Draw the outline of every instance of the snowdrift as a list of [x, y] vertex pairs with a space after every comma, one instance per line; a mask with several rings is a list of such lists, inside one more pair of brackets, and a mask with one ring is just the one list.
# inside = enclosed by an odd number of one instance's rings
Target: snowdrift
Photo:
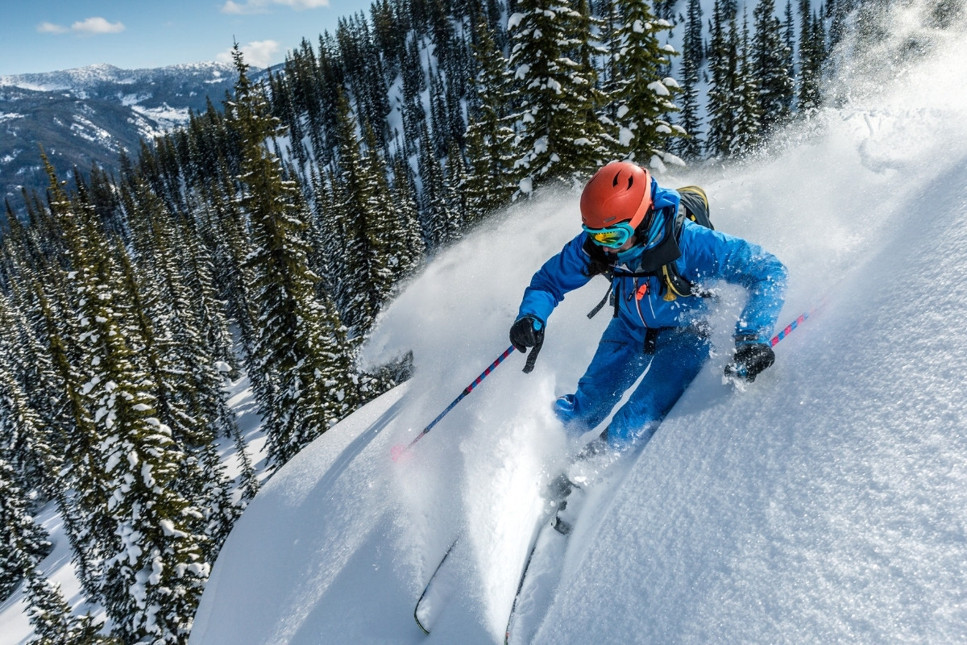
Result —
[[[742, 393], [723, 385], [720, 377], [741, 292], [726, 289], [715, 316], [717, 353], [615, 489], [592, 495], [571, 540], [553, 602], [535, 637], [535, 643], [658, 643], [967, 641], [967, 396], [967, 337], [959, 328], [967, 309], [967, 57], [964, 32], [934, 32], [916, 24], [883, 45], [887, 54], [912, 33], [930, 46], [913, 67], [881, 66], [894, 77], [885, 89], [867, 92], [868, 66], [841, 81], [856, 93], [841, 108], [825, 110], [775, 143], [767, 160], [660, 177], [663, 185], [701, 184], [710, 196], [715, 227], [758, 242], [778, 255], [790, 268], [791, 286], [781, 323], [824, 301], [824, 308], [777, 347], [777, 363]], [[552, 397], [571, 390], [590, 357], [608, 316], [584, 317], [607, 288], [602, 279], [569, 296], [548, 323], [547, 340], [534, 373], [524, 376], [519, 353], [506, 361], [398, 464], [389, 459], [392, 446], [408, 442], [507, 346], [506, 334], [530, 274], [578, 230], [577, 192], [541, 193], [439, 255], [384, 313], [365, 357], [375, 363], [412, 349], [416, 368], [414, 379], [357, 412], [306, 449], [263, 488], [226, 542], [200, 606], [190, 642], [206, 645], [352, 643], [500, 643], [541, 488], [571, 449], [548, 411]], [[424, 636], [412, 618], [413, 606], [432, 568], [458, 532], [469, 540], [459, 589], [430, 636]]]

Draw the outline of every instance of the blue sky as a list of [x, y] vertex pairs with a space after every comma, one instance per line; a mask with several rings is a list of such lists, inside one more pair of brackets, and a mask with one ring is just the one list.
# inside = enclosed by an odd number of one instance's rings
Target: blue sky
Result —
[[0, 75], [51, 71], [104, 63], [127, 69], [147, 68], [220, 59], [226, 56], [236, 39], [242, 47], [250, 64], [262, 67], [284, 61], [286, 52], [295, 48], [304, 36], [315, 44], [323, 31], [334, 33], [339, 18], [363, 11], [368, 16], [372, 0], [82, 0], [17, 0], [6, 3], [0, 14]]

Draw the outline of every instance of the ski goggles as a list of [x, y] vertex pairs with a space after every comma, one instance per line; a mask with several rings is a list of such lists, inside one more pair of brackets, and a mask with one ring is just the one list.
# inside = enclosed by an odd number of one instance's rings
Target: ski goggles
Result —
[[597, 245], [614, 249], [620, 249], [634, 234], [634, 230], [629, 222], [622, 222], [615, 225], [599, 229], [595, 229], [583, 226], [584, 230], [593, 242]]
[[[593, 229], [583, 225], [584, 230], [596, 245], [619, 250], [636, 232], [629, 222], [625, 221], [612, 226], [599, 229]], [[649, 214], [650, 219], [647, 223], [648, 230], [646, 240], [643, 244], [646, 251], [657, 246], [664, 240], [665, 226], [667, 217], [656, 216], [652, 210]]]

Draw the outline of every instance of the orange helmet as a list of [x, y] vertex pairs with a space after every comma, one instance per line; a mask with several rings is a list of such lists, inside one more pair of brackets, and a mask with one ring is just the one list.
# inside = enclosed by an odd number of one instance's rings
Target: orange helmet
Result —
[[628, 222], [632, 229], [636, 229], [641, 223], [652, 204], [651, 185], [651, 178], [648, 171], [631, 162], [622, 161], [609, 163], [597, 171], [584, 188], [580, 201], [580, 209], [584, 226], [591, 229], [602, 229], [623, 222]]

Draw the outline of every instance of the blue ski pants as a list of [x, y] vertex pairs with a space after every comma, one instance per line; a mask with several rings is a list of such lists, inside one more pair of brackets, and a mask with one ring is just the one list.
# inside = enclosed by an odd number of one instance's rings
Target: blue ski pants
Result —
[[644, 328], [631, 329], [619, 318], [614, 318], [605, 331], [595, 354], [585, 373], [580, 379], [575, 393], [562, 396], [554, 404], [555, 412], [570, 434], [579, 435], [599, 425], [638, 378], [642, 380], [626, 402], [615, 414], [603, 435], [614, 449], [624, 449], [634, 444], [642, 444], [651, 438], [659, 424], [709, 359], [710, 343], [706, 334], [696, 327], [671, 327], [658, 329], [652, 353], [646, 346]]

